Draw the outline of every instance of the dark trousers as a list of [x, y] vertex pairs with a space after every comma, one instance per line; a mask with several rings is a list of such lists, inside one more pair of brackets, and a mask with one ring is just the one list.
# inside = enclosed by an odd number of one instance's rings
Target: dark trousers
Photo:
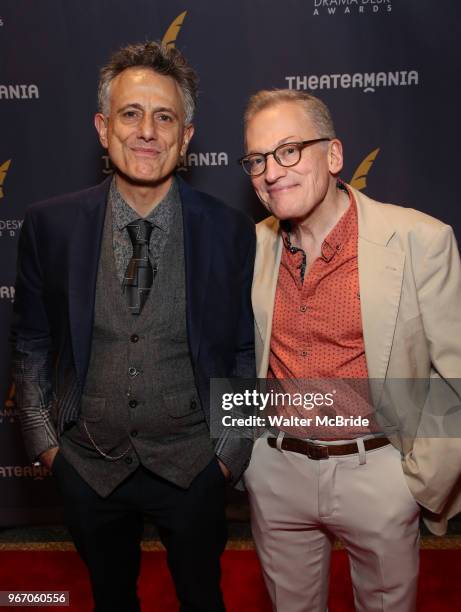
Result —
[[224, 477], [215, 458], [196, 478], [188, 489], [182, 489], [140, 467], [134, 473], [106, 498], [100, 497], [80, 476], [59, 452], [52, 469], [64, 498], [65, 519], [77, 549], [89, 570], [96, 612], [139, 612], [140, 607], [137, 590], [141, 554], [140, 545], [143, 532], [143, 516], [147, 514], [153, 518], [167, 552], [167, 561], [175, 586], [181, 612], [221, 612], [225, 610], [220, 585], [220, 558], [228, 538], [224, 510]]

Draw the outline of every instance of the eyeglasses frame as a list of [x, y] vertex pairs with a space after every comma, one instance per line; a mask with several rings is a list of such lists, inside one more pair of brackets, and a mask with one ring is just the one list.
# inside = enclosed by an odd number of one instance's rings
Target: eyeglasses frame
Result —
[[[331, 138], [324, 137], [296, 142], [288, 142], [278, 145], [274, 150], [264, 153], [253, 153], [243, 156], [239, 159], [237, 161], [241, 166], [247, 176], [254, 177], [262, 175], [266, 171], [267, 165], [267, 157], [272, 155], [277, 163], [282, 167], [292, 167], [299, 163], [301, 156], [301, 151], [308, 146], [320, 142], [331, 141]], [[276, 155], [277, 150], [288, 145], [296, 145], [299, 149], [299, 159], [295, 163], [286, 165], [287, 164], [282, 164]], [[256, 174], [251, 174], [246, 171], [243, 162], [251, 156], [262, 156], [265, 160], [264, 169]]]

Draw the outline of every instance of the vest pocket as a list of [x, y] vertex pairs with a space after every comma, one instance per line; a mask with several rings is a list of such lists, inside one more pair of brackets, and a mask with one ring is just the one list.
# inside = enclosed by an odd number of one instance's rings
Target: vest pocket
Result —
[[97, 422], [101, 421], [103, 417], [106, 400], [105, 398], [88, 396], [89, 395], [82, 395], [81, 402], [81, 408], [80, 417], [88, 422]]
[[163, 401], [168, 415], [173, 418], [194, 417], [200, 415], [200, 419], [204, 417], [198, 397], [195, 391], [189, 390], [191, 391], [184, 391], [172, 394], [163, 395]]

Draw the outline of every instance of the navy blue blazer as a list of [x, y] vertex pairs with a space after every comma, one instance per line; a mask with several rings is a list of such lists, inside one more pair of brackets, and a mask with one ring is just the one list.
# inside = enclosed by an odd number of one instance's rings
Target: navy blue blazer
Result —
[[[59, 434], [78, 418], [80, 399], [90, 358], [97, 274], [109, 183], [108, 179], [96, 187], [35, 204], [27, 209], [19, 241], [17, 276], [12, 332], [13, 352], [13, 375], [17, 388], [17, 400], [26, 447], [32, 459], [58, 443]], [[190, 187], [178, 177], [183, 216], [186, 289], [186, 314], [188, 339], [196, 384], [207, 422], [221, 407], [210, 406], [209, 383], [211, 377], [254, 377], [254, 329], [250, 295], [255, 252], [254, 223], [242, 213]], [[248, 463], [252, 443], [250, 439], [239, 439], [222, 429], [216, 443], [216, 453], [230, 469], [234, 480], [238, 478]]]

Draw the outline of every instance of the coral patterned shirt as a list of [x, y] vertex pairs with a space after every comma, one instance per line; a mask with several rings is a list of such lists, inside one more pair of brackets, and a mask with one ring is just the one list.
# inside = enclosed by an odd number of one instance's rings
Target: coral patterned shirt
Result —
[[[332, 379], [363, 379], [357, 383], [362, 388], [358, 400], [355, 391], [351, 396], [357, 399], [347, 401], [343, 388], [338, 391], [344, 400], [342, 411], [346, 415], [370, 415], [366, 380], [368, 376], [361, 315], [358, 264], [358, 220], [357, 207], [352, 193], [348, 191], [350, 205], [323, 242], [320, 256], [310, 266], [305, 275], [306, 259], [310, 255], [291, 245], [289, 227], [282, 225], [283, 248], [275, 299], [268, 374], [268, 378], [285, 379], [313, 379], [325, 381]], [[356, 437], [357, 429], [352, 427], [349, 431], [328, 429], [323, 432], [323, 437]], [[320, 383], [324, 390], [332, 386], [329, 382]], [[280, 381], [282, 387], [286, 387], [288, 381], [284, 384]]]

